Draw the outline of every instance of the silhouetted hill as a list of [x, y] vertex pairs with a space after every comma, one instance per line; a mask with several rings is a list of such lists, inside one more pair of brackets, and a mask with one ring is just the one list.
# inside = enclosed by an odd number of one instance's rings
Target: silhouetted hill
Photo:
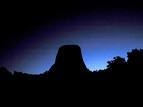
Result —
[[79, 46], [77, 45], [65, 45], [61, 47], [60, 47], [56, 57], [55, 63], [54, 64], [49, 71], [49, 76], [52, 76], [52, 78], [61, 79], [76, 79], [81, 77], [83, 73], [85, 73], [89, 70], [86, 67], [82, 57], [81, 50]]
[[143, 69], [143, 49], [134, 49], [130, 52], [127, 52], [128, 59], [127, 60], [127, 61], [123, 58], [119, 56], [113, 58], [113, 60], [107, 62], [108, 64], [106, 69], [102, 70], [98, 70], [91, 72], [86, 66], [83, 60], [81, 50], [79, 46], [77, 45], [64, 45], [59, 48], [55, 61], [55, 62], [50, 69], [42, 74], [36, 75], [28, 74], [20, 72], [16, 72], [16, 70], [13, 74], [3, 67], [0, 67], [0, 80], [47, 80], [45, 81], [52, 80], [65, 80], [63, 81], [69, 80], [73, 80], [71, 81], [78, 80], [84, 80], [103, 81], [136, 81], [140, 80], [139, 81], [143, 80], [143, 73], [142, 75]]
[[12, 73], [8, 71], [5, 67], [0, 67], [0, 80], [11, 80], [12, 78]]

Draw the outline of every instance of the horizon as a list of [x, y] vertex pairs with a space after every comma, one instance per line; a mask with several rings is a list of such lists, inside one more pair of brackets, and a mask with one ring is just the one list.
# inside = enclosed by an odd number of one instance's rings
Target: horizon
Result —
[[[41, 73], [44, 73], [44, 72], [49, 71], [50, 68], [51, 68], [52, 64], [49, 69], [46, 69], [42, 71], [35, 72], [35, 71], [28, 71], [28, 72], [27, 71], [21, 71], [21, 70], [14, 70], [13, 71], [8, 68], [6, 66], [0, 66], [0, 67], [5, 67], [6, 69], [9, 70], [11, 73], [14, 73], [14, 71], [16, 71], [16, 72], [23, 72], [23, 73], [27, 73], [27, 74], [41, 74]], [[98, 68], [98, 69], [89, 69], [89, 68], [84, 60], [84, 57], [83, 57], [83, 60], [87, 68], [92, 72], [94, 71], [104, 70], [107, 69], [107, 62], [106, 62], [105, 66], [106, 65], [105, 67], [102, 68]], [[110, 60], [107, 60], [107, 61], [110, 61], [113, 60], [114, 57], [116, 57], [120, 55], [118, 55], [113, 57], [113, 58], [110, 59]], [[127, 61], [127, 57], [122, 57], [123, 58]], [[142, 48], [134, 48], [134, 49], [142, 49]], [[129, 50], [128, 52], [131, 52], [133, 49]], [[67, 45], [72, 45], [72, 44], [67, 44]], [[73, 45], [77, 45], [77, 44], [73, 44]], [[82, 49], [81, 49], [81, 53], [82, 53]], [[127, 52], [126, 52], [126, 55], [127, 55]], [[82, 54], [82, 56], [84, 55]], [[64, 46], [64, 45], [61, 45]], [[80, 46], [78, 45], [81, 48]], [[59, 47], [60, 48], [61, 46]], [[55, 64], [53, 63], [53, 64]], [[58, 50], [57, 51], [58, 51]], [[56, 57], [56, 56], [55, 57]], [[120, 57], [121, 57], [121, 56]], [[103, 66], [103, 65], [102, 66]]]
[[78, 0], [70, 3], [65, 1], [55, 2], [50, 2], [44, 6], [39, 3], [38, 6], [26, 5], [18, 7], [14, 5], [12, 7], [6, 6], [9, 9], [2, 13], [1, 27], [2, 27], [0, 34], [0, 50], [1, 48], [0, 57], [0, 66], [3, 66], [7, 68], [11, 71], [19, 71], [29, 73], [41, 73], [49, 69], [54, 63], [57, 52], [59, 47], [63, 45], [70, 44], [76, 44], [80, 46], [82, 53], [83, 59], [88, 69], [92, 70], [105, 69], [108, 61], [112, 60], [113, 57], [120, 56], [127, 59], [127, 52], [133, 49], [138, 48], [143, 48], [143, 9], [141, 3], [136, 0], [136, 2], [120, 1], [121, 2], [105, 1], [100, 2], [96, 1], [82, 1]]

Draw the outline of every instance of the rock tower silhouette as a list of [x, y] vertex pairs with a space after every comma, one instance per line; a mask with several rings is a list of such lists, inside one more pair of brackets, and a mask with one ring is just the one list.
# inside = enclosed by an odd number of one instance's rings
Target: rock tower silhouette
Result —
[[50, 68], [49, 72], [52, 72], [53, 75], [56, 75], [57, 78], [79, 78], [82, 74], [88, 70], [83, 60], [80, 47], [77, 45], [63, 45], [65, 46], [61, 46], [59, 49], [56, 57], [55, 62], [51, 68]]

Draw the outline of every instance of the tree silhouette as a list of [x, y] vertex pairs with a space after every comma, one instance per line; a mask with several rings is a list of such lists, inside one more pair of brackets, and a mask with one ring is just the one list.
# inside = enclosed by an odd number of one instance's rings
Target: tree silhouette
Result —
[[111, 69], [118, 68], [119, 68], [125, 65], [126, 64], [126, 60], [125, 59], [120, 57], [121, 56], [116, 56], [118, 57], [114, 57], [113, 60], [106, 62], [108, 63], [107, 68], [113, 70]]
[[107, 68], [107, 70], [111, 73], [113, 78], [116, 79], [118, 79], [123, 78], [121, 79], [125, 78], [125, 76], [127, 72], [127, 66], [126, 68], [127, 65], [126, 60], [123, 58], [119, 56], [115, 57], [114, 56], [113, 60], [106, 62], [108, 63]]
[[139, 65], [143, 65], [143, 49], [133, 49], [132, 51], [127, 53], [128, 57], [127, 55], [128, 59], [127, 61], [128, 63], [129, 64], [134, 64]]
[[128, 60], [127, 61], [128, 65], [128, 69], [130, 72], [130, 74], [129, 74], [132, 78], [137, 79], [141, 79], [143, 76], [142, 77], [143, 69], [143, 49], [133, 49], [132, 51], [127, 53]]

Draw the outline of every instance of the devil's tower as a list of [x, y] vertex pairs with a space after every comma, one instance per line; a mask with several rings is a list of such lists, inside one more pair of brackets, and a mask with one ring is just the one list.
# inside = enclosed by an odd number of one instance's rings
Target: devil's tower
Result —
[[80, 75], [87, 71], [87, 69], [84, 63], [82, 56], [80, 47], [77, 45], [65, 45], [60, 47], [56, 57], [55, 63], [51, 68], [49, 71], [49, 72], [53, 72], [51, 73], [57, 75], [55, 76], [62, 78], [60, 77], [65, 78], [77, 78], [75, 77], [79, 78]]

